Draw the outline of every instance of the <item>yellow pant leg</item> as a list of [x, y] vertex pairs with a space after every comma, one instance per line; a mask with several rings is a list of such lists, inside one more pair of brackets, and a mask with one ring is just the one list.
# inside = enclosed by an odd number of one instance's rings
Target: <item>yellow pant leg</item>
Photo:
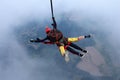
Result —
[[64, 56], [65, 55], [65, 51], [64, 46], [60, 46], [59, 49], [62, 56]]
[[68, 38], [68, 42], [75, 42], [79, 40], [77, 36], [76, 38]]

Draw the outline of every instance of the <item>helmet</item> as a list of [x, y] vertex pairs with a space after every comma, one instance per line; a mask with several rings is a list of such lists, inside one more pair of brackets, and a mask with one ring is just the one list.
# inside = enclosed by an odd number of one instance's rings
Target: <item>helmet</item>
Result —
[[51, 30], [52, 29], [47, 26], [45, 30], [46, 33], [49, 33]]

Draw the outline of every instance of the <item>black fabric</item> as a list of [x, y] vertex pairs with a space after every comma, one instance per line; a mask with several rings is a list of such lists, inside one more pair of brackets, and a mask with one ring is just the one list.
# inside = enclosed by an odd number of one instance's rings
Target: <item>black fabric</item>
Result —
[[[74, 43], [70, 43], [68, 47], [66, 49], [72, 53], [79, 56], [80, 54], [80, 53], [71, 48], [72, 47], [78, 50], [84, 51], [83, 50], [83, 49], [75, 44]], [[71, 47], [69, 47], [69, 46], [70, 46]]]
[[51, 5], [51, 9], [52, 17], [54, 17], [53, 8], [52, 0], [50, 0]]
[[61, 31], [54, 29], [50, 31], [47, 35], [48, 40], [50, 40], [52, 42], [60, 41], [62, 39], [63, 35]]
[[45, 42], [43, 41], [48, 40], [48, 37], [47, 37], [43, 39], [41, 39], [37, 38], [35, 42]]
[[80, 53], [71, 48], [72, 47], [67, 47], [66, 49], [72, 53], [79, 56]]
[[83, 37], [87, 38], [90, 38], [92, 36], [90, 35], [87, 35]]
[[36, 38], [36, 40], [30, 40], [30, 42], [43, 42], [48, 39], [47, 37], [43, 39]]
[[61, 31], [54, 29], [50, 31], [47, 35], [48, 36], [43, 39], [36, 38], [38, 39], [34, 40], [34, 42], [44, 42], [45, 40], [49, 40], [51, 42], [56, 43], [54, 42], [59, 42], [63, 37], [63, 35]]
[[69, 41], [68, 43], [68, 38], [64, 37], [61, 42], [65, 44], [66, 45], [68, 45]]
[[68, 45], [76, 49], [83, 51], [83, 49], [75, 44], [74, 43], [70, 43], [72, 44]]
[[54, 17], [52, 17], [53, 21], [52, 25], [53, 27], [53, 29], [57, 29], [57, 25]]
[[54, 17], [53, 7], [52, 0], [50, 0], [51, 6], [51, 10], [53, 23], [52, 22], [53, 29], [57, 29], [57, 25]]

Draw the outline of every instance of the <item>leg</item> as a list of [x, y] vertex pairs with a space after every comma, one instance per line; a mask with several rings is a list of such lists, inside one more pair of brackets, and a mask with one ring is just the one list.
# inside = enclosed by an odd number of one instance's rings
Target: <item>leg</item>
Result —
[[74, 48], [82, 51], [83, 49], [80, 47], [73, 43], [71, 43], [70, 46]]
[[71, 43], [70, 46], [76, 49], [80, 50], [85, 53], [87, 53], [87, 50], [85, 50], [73, 43]]
[[65, 48], [72, 53], [74, 54], [82, 57], [84, 55], [82, 54], [81, 54], [73, 49], [69, 47]]
[[87, 53], [87, 50], [85, 50], [73, 43], [71, 43], [70, 46], [76, 49], [80, 50], [85, 53]]
[[59, 46], [59, 50], [62, 56], [65, 56], [65, 51], [64, 46]]
[[83, 39], [88, 38], [92, 37], [90, 36], [92, 35], [88, 35], [86, 36], [82, 36], [71, 38], [67, 38], [68, 40], [68, 42], [76, 42]]
[[62, 45], [58, 46], [61, 54], [64, 58], [65, 56], [65, 61], [68, 62], [69, 60], [68, 52], [66, 52], [64, 47], [65, 46]]

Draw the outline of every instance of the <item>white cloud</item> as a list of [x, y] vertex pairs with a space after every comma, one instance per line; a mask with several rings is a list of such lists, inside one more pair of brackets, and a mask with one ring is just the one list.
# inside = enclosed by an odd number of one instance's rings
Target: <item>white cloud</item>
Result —
[[[25, 21], [32, 19], [38, 19], [42, 20], [46, 18], [49, 18], [49, 20], [51, 15], [50, 8], [50, 4], [49, 0], [0, 0], [0, 56], [4, 54], [6, 56], [8, 55], [7, 60], [10, 59], [10, 69], [3, 71], [3, 74], [0, 73], [3, 76], [0, 76], [0, 79], [3, 80], [18, 80], [16, 76], [20, 75], [25, 78], [19, 78], [22, 80], [28, 80], [29, 76], [30, 69], [24, 68], [25, 67], [31, 66], [33, 64], [28, 60], [30, 60], [26, 54], [27, 52], [22, 47], [16, 40], [16, 39], [12, 33], [12, 29], [13, 30], [15, 25], [19, 25], [23, 23]], [[99, 27], [95, 25], [94, 24], [95, 27], [94, 28], [106, 31], [106, 32], [110, 32], [110, 35], [108, 40], [116, 47], [119, 47], [120, 43], [120, 35], [119, 37], [120, 31], [119, 32], [120, 28], [120, 4], [119, 6], [120, 1], [118, 0], [53, 0], [54, 5], [54, 9], [56, 17], [58, 17], [58, 14], [60, 14], [64, 12], [69, 14], [73, 13], [78, 19], [76, 20], [80, 20], [82, 23], [82, 20], [88, 19], [88, 21], [92, 21], [91, 20], [96, 22], [96, 24], [100, 24]], [[6, 51], [6, 53], [2, 53], [3, 49], [7, 50]], [[17, 57], [22, 58], [23, 58], [20, 62]], [[4, 63], [0, 61], [0, 64], [4, 65]], [[0, 66], [0, 72], [2, 71], [2, 67]], [[17, 67], [21, 70], [16, 70], [18, 69], [15, 67]], [[78, 22], [81, 24], [79, 21], [75, 21]], [[24, 65], [24, 64], [28, 64], [29, 65]], [[25, 75], [21, 74], [24, 73], [25, 73]], [[6, 76], [7, 74], [8, 78]], [[13, 75], [12, 73], [13, 71]]]

